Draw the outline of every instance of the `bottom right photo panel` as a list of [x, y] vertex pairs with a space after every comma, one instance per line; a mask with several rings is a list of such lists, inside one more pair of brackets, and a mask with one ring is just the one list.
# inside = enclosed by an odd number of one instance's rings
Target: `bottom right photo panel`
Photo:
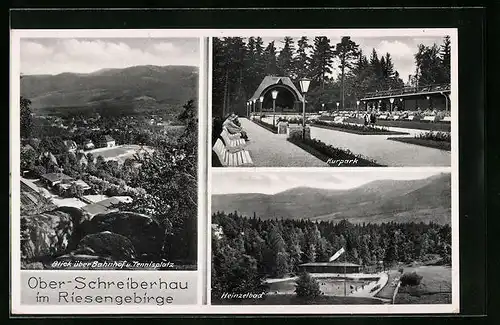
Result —
[[211, 283], [210, 298], [213, 305], [451, 305], [453, 289], [458, 291], [457, 264], [452, 264], [452, 237], [458, 235], [452, 211], [452, 176], [449, 168], [339, 169], [283, 169], [212, 169], [211, 178]]

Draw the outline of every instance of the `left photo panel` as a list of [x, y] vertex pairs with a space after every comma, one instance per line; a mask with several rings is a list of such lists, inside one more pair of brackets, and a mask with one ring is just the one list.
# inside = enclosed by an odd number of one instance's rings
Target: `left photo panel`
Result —
[[200, 134], [198, 123], [203, 40], [198, 37], [184, 36], [180, 33], [153, 34], [140, 31], [121, 36], [115, 32], [89, 33], [66, 30], [59, 33], [22, 31], [13, 41], [11, 76], [13, 81], [11, 111], [12, 263], [20, 290], [19, 304], [38, 307], [46, 305], [101, 306], [140, 305], [144, 306], [183, 305], [199, 304], [202, 278], [199, 263], [200, 165]]

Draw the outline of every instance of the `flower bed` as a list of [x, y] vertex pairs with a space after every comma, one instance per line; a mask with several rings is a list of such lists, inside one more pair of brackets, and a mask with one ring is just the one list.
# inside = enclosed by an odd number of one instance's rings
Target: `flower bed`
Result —
[[278, 129], [277, 127], [257, 119], [253, 119], [252, 121], [257, 124], [271, 132], [275, 133], [276, 134], [278, 133]]
[[294, 136], [286, 139], [319, 159], [328, 163], [332, 167], [364, 167], [371, 166], [375, 167], [382, 166], [371, 159], [363, 156], [354, 154], [350, 150], [337, 148], [326, 144], [319, 140], [315, 139], [303, 139], [299, 136]]
[[355, 124], [330, 122], [318, 120], [313, 123], [313, 125], [320, 128], [329, 129], [361, 135], [404, 135], [409, 134], [404, 132], [389, 131], [387, 128], [381, 127], [368, 126]]
[[450, 133], [444, 132], [436, 132], [430, 131], [432, 132], [426, 132], [414, 137], [392, 137], [387, 139], [391, 140], [417, 145], [443, 150], [451, 151], [451, 137]]

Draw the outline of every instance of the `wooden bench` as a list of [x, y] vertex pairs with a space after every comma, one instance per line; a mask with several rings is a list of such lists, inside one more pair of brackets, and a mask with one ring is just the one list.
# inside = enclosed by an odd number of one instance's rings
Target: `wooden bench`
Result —
[[387, 115], [383, 114], [385, 115], [381, 115], [377, 118], [383, 120], [387, 120], [388, 119], [388, 115]]
[[226, 145], [227, 150], [232, 153], [242, 150], [246, 145], [246, 143], [244, 139], [238, 138], [231, 139], [229, 134], [224, 128], [221, 134], [221, 136]]
[[437, 116], [433, 115], [427, 115], [429, 116], [424, 116], [423, 120], [426, 121], [434, 122], [437, 121]]
[[451, 122], [451, 116], [447, 116], [443, 118], [442, 121], [445, 122]]
[[217, 140], [213, 148], [213, 150], [216, 154], [223, 167], [240, 167], [253, 166], [253, 162], [248, 151], [244, 150], [241, 150], [237, 152], [232, 153], [228, 151], [221, 139], [217, 139]]

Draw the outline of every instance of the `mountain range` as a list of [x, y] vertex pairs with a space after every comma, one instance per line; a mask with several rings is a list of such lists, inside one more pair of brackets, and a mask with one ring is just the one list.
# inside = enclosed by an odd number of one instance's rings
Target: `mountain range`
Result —
[[106, 105], [107, 106], [118, 106], [122, 104], [131, 104], [137, 107], [147, 108], [162, 105], [182, 105], [190, 99], [196, 99], [198, 95], [198, 68], [191, 66], [159, 66], [148, 65], [144, 66], [136, 66], [120, 69], [102, 69], [88, 74], [76, 73], [63, 73], [55, 75], [24, 75], [21, 79], [21, 95], [31, 100], [33, 109], [50, 108], [64, 108]]
[[251, 216], [255, 215], [262, 219], [282, 218], [287, 219], [307, 219], [319, 221], [338, 221], [346, 219], [353, 223], [412, 222], [433, 222], [441, 224], [449, 224], [451, 220], [451, 175], [446, 172], [423, 179], [415, 180], [377, 180], [352, 189], [344, 190], [338, 190], [298, 187], [271, 195], [254, 193], [212, 195], [212, 212], [223, 211], [227, 213], [236, 211], [241, 215]]

